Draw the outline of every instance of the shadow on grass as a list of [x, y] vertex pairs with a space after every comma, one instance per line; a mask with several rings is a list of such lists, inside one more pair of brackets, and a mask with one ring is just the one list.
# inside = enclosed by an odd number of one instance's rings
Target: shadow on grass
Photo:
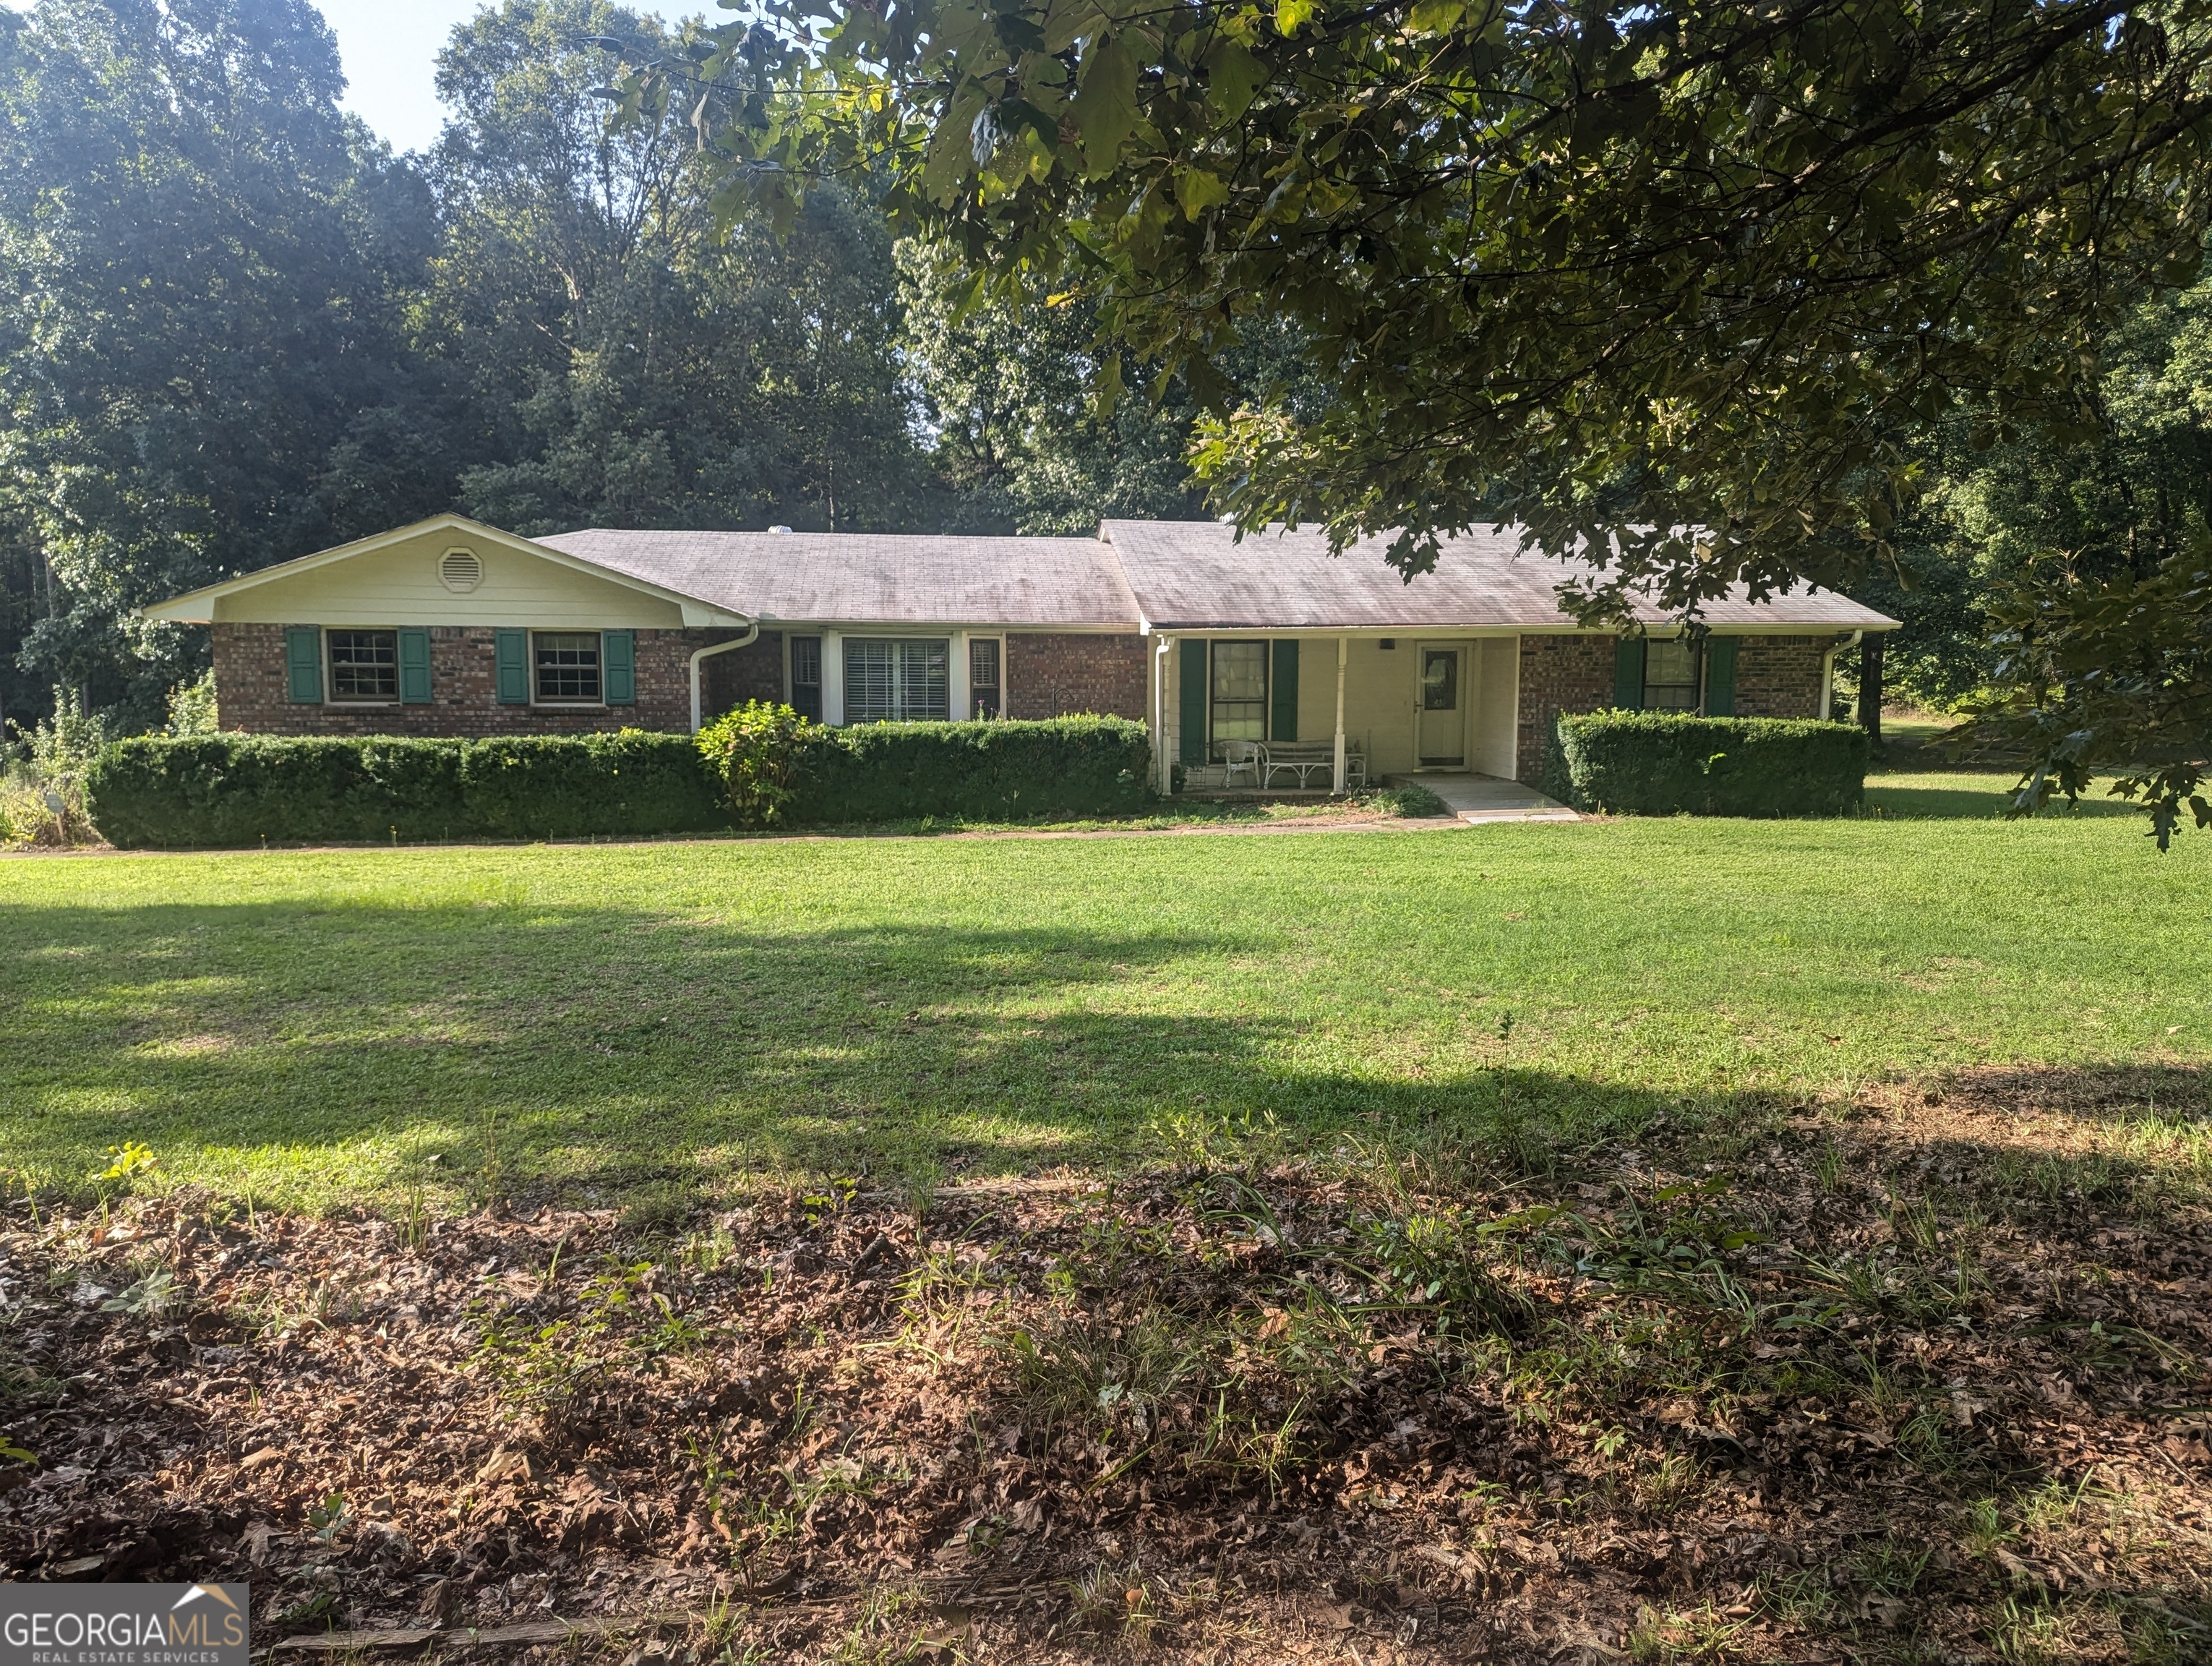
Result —
[[501, 1192], [612, 1201], [642, 1191], [712, 1186], [751, 1174], [957, 1177], [1148, 1159], [1173, 1145], [1273, 1124], [1304, 1143], [1354, 1134], [1373, 1152], [1463, 1150], [1540, 1166], [1553, 1153], [1651, 1128], [1756, 1130], [1784, 1107], [1762, 1093], [1667, 1093], [1534, 1068], [1366, 1073], [1314, 1054], [1297, 1018], [1276, 1011], [1180, 1012], [1176, 978], [1194, 966], [1208, 978], [1272, 949], [1234, 932], [936, 927], [764, 933], [652, 912], [534, 906], [519, 893], [478, 903], [12, 909], [0, 921], [12, 959], [0, 1070], [0, 1140], [7, 1165], [51, 1188], [82, 1189], [125, 1140], [166, 1155], [173, 1174], [313, 1208], [395, 1199], [416, 1189], [459, 1203]]
[[1613, 1114], [1613, 1103], [1534, 1083], [1516, 1091], [1484, 1073], [1413, 1083], [1300, 1070], [1294, 1022], [1271, 1013], [1180, 1014], [1172, 988], [1177, 965], [1214, 969], [1267, 951], [1232, 933], [918, 927], [764, 933], [639, 911], [536, 908], [521, 899], [456, 905], [305, 904], [9, 911], [3, 923], [14, 959], [0, 1085], [0, 1137], [10, 1167], [64, 1189], [82, 1185], [125, 1140], [170, 1155], [172, 1170], [311, 1205], [422, 1186], [465, 1199], [490, 1188], [591, 1195], [754, 1171], [989, 1171], [1114, 1159], [1163, 1121], [1212, 1125], [1272, 1116], [1294, 1125]]
[[[2002, 820], [2005, 817], [2016, 775], [1995, 771], [1985, 774], [1931, 774], [1918, 779], [1898, 775], [1870, 777], [1866, 788], [1864, 814], [1891, 819]], [[2143, 818], [2140, 806], [2101, 796], [2086, 796], [2077, 804], [2069, 806], [2062, 800], [2048, 808], [2036, 819]]]

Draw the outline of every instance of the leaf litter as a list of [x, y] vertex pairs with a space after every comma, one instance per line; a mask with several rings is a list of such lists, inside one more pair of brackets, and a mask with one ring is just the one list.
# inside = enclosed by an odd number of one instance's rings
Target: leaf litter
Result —
[[763, 1195], [647, 1235], [611, 1212], [500, 1205], [467, 1216], [313, 1219], [252, 1213], [186, 1189], [129, 1199], [97, 1214], [9, 1213], [0, 1235], [0, 1570], [16, 1578], [249, 1579], [262, 1641], [449, 1654], [497, 1647], [628, 1662], [823, 1660], [2190, 1661], [2212, 1659], [2212, 1181], [2203, 1104], [2137, 1113], [2137, 1085], [1994, 1070], [1768, 1116], [1729, 1134], [1555, 1153], [1524, 1138], [1510, 1162], [1425, 1142], [1200, 1140], [1157, 1171], [871, 1195], [853, 1185]]

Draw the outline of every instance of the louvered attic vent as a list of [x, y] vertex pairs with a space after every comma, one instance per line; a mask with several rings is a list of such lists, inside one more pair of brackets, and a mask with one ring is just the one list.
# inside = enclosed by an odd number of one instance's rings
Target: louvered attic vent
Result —
[[480, 558], [472, 551], [464, 549], [448, 550], [442, 557], [439, 565], [439, 575], [441, 581], [448, 590], [459, 593], [472, 591], [482, 582], [483, 567]]

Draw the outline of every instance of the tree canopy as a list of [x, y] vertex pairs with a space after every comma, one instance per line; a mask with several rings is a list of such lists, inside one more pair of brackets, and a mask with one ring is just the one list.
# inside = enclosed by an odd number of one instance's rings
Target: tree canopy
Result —
[[[787, 215], [808, 179], [888, 166], [894, 215], [1017, 284], [1093, 297], [1111, 337], [1176, 369], [1218, 414], [1205, 462], [1243, 521], [1320, 520], [1340, 538], [1406, 527], [1394, 558], [1415, 569], [1433, 557], [1432, 533], [1510, 517], [1551, 550], [1595, 546], [1684, 606], [1741, 577], [1762, 589], [1804, 575], [1832, 582], [1878, 554], [1914, 473], [1908, 434], [1975, 398], [1990, 423], [2074, 419], [2100, 329], [2144, 284], [2187, 277], [2201, 249], [2212, 23], [2203, 5], [2025, 0], [1675, 0], [1631, 8], [1456, 0], [1106, 0], [860, 5], [779, 0], [765, 22], [726, 27], [715, 58], [654, 59], [630, 79], [633, 111], [680, 103], [710, 135], [726, 214], [763, 204]], [[1233, 398], [1219, 361], [1253, 318], [1294, 319], [1336, 397], [1309, 418]]]
[[178, 632], [132, 621], [132, 605], [344, 536], [348, 514], [325, 489], [333, 448], [353, 447], [352, 510], [372, 521], [392, 517], [393, 460], [376, 441], [373, 414], [408, 398], [398, 302], [428, 245], [428, 195], [336, 108], [342, 82], [329, 30], [303, 0], [49, 0], [27, 22], [9, 13], [0, 31], [0, 217], [7, 270], [0, 294], [0, 507], [15, 539], [38, 551], [52, 605], [27, 629], [27, 653], [62, 680], [112, 672], [106, 698], [132, 696], [155, 711], [179, 666]]
[[[2102, 368], [2116, 332], [2146, 300], [2191, 280], [2203, 252], [2212, 104], [2212, 5], [2199, 0], [1667, 0], [1628, 8], [1508, 0], [913, 0], [897, 6], [773, 0], [761, 18], [721, 28], [713, 56], [637, 57], [625, 86], [631, 119], [684, 108], [708, 145], [722, 213], [792, 215], [814, 183], [861, 170], [889, 173], [893, 222], [944, 242], [1006, 295], [1080, 296], [1099, 319], [1107, 397], [1121, 380], [1116, 346], [1178, 377], [1206, 410], [1199, 471], [1240, 523], [1320, 522], [1338, 543], [1396, 529], [1389, 558], [1411, 575], [1433, 564], [1441, 533], [1509, 520], [1545, 551], [1595, 556], [1605, 573], [1567, 596], [1586, 619], [1620, 618], [1632, 585], [1687, 617], [1728, 588], [1911, 581], [1897, 547], [1948, 437], [1965, 482], [1980, 454], [2030, 436], [2063, 447], [2111, 434]], [[1331, 398], [1304, 411], [1234, 380], [1225, 362], [1257, 319], [1293, 328]], [[2175, 740], [2120, 723], [2083, 756]], [[2165, 653], [2146, 637], [2130, 650], [2142, 678]], [[2007, 653], [1993, 672], [2013, 678], [2036, 656]], [[2126, 581], [2150, 580], [2149, 552], [2137, 549]]]
[[923, 250], [900, 261], [870, 176], [816, 192], [786, 227], [715, 224], [695, 132], [684, 114], [609, 129], [606, 90], [621, 54], [704, 52], [697, 33], [600, 0], [501, 0], [453, 30], [437, 71], [449, 120], [427, 155], [396, 157], [337, 107], [343, 82], [328, 30], [302, 0], [45, 0], [27, 19], [0, 10], [0, 717], [30, 718], [64, 683], [129, 729], [149, 726], [205, 662], [205, 634], [143, 623], [134, 610], [164, 595], [452, 508], [528, 534], [583, 526], [1036, 531], [1079, 528], [1101, 513], [1192, 513], [1184, 457], [1194, 411], [1090, 413], [1089, 314], [958, 306]]

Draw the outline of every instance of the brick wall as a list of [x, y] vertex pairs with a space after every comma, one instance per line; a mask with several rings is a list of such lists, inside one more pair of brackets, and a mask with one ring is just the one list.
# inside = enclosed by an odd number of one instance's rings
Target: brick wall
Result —
[[[702, 661], [702, 704], [705, 721], [710, 722], [716, 717], [751, 700], [782, 703], [787, 698], [781, 632], [763, 631], [755, 643]], [[696, 644], [684, 652], [696, 651]]]
[[1006, 716], [1015, 719], [1040, 719], [1079, 714], [1117, 715], [1141, 721], [1146, 718], [1147, 655], [1145, 639], [1136, 635], [1010, 634], [1006, 638]]
[[1735, 714], [1752, 717], [1813, 718], [1820, 716], [1822, 659], [1838, 639], [1830, 634], [1815, 636], [1744, 637], [1738, 650], [1735, 694]]
[[[1610, 705], [1613, 696], [1616, 640], [1613, 635], [1529, 635], [1522, 638], [1518, 767], [1523, 781], [1538, 781], [1553, 721], [1558, 714], [1588, 712]], [[1735, 714], [1758, 717], [1816, 717], [1820, 713], [1821, 660], [1837, 638], [1825, 635], [1808, 636], [1747, 636], [1739, 639]]]
[[[690, 727], [689, 656], [698, 648], [740, 634], [729, 629], [635, 630], [635, 704], [628, 706], [569, 708], [499, 704], [495, 699], [495, 631], [489, 627], [430, 627], [432, 702], [417, 705], [295, 704], [289, 700], [283, 626], [219, 623], [212, 628], [219, 721], [224, 728], [274, 734], [396, 734], [482, 736], [496, 734], [583, 733], [631, 727], [682, 733]], [[781, 642], [766, 633], [757, 644], [704, 662], [709, 694], [732, 690], [733, 705], [757, 684], [781, 696]]]
[[1613, 696], [1616, 639], [1612, 635], [1524, 635], [1521, 640], [1516, 766], [1520, 780], [1533, 784], [1540, 780], [1553, 721], [1558, 714], [1589, 712], [1610, 704]]

